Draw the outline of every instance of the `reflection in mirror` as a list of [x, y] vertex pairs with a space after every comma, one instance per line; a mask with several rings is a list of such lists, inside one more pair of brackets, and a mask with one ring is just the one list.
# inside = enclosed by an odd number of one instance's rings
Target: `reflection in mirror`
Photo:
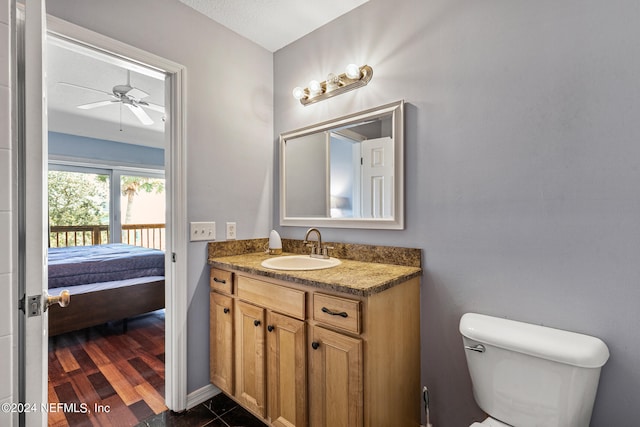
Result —
[[403, 101], [394, 103], [281, 135], [281, 225], [287, 225], [365, 228], [403, 228]]
[[291, 177], [286, 188], [288, 214], [295, 217], [325, 217], [328, 213], [326, 196], [328, 176], [326, 171], [328, 150], [326, 144], [326, 136], [323, 132], [294, 138], [287, 142], [287, 157], [291, 160], [286, 163], [286, 176]]

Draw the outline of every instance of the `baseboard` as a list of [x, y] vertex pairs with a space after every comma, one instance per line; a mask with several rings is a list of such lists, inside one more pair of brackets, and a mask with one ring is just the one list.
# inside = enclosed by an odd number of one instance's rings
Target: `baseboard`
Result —
[[220, 393], [220, 390], [212, 384], [209, 384], [205, 386], [192, 392], [187, 395], [186, 404], [186, 409], [190, 409], [207, 400], [215, 396]]

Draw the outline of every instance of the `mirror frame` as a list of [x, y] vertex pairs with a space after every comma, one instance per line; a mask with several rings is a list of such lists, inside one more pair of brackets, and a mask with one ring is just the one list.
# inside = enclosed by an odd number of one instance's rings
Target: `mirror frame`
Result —
[[[280, 139], [279, 167], [280, 189], [280, 226], [311, 226], [341, 228], [374, 229], [404, 229], [404, 100], [395, 102], [370, 109], [323, 122], [281, 134]], [[285, 145], [288, 140], [312, 134], [369, 120], [389, 115], [391, 116], [392, 126], [392, 136], [394, 144], [394, 154], [393, 213], [390, 218], [340, 218], [318, 217], [292, 217], [287, 215], [286, 206]]]

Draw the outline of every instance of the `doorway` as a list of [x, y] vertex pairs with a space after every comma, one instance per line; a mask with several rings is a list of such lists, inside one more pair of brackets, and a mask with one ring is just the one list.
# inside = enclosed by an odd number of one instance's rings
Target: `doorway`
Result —
[[[79, 43], [91, 50], [106, 53], [122, 60], [145, 65], [167, 75], [164, 89], [167, 111], [166, 124], [166, 153], [164, 163], [167, 182], [166, 255], [166, 285], [165, 289], [166, 309], [165, 403], [168, 408], [179, 412], [186, 407], [186, 352], [184, 339], [186, 324], [186, 291], [173, 284], [186, 281], [186, 237], [177, 224], [185, 223], [186, 213], [184, 199], [185, 195], [184, 116], [183, 98], [184, 88], [184, 67], [66, 22], [50, 17], [38, 24], [37, 11], [31, 16], [27, 7], [26, 32], [26, 104], [24, 120], [28, 125], [26, 129], [37, 129], [45, 116], [34, 107], [43, 94], [33, 90], [39, 86], [33, 82], [43, 73], [41, 58], [47, 55], [37, 53], [38, 33]], [[38, 331], [46, 330], [48, 315], [45, 311], [42, 316], [27, 318], [19, 338], [22, 343], [19, 352], [20, 366], [19, 393], [23, 401], [47, 401], [46, 375], [47, 359], [46, 354], [47, 336]], [[46, 206], [41, 203], [46, 190], [29, 191], [19, 188], [19, 205], [30, 207], [21, 214], [27, 237], [20, 250], [22, 269], [33, 273], [21, 279], [21, 292], [29, 295], [43, 293], [46, 301], [47, 293], [42, 291], [47, 275], [36, 255], [46, 248], [45, 238], [35, 238], [36, 231], [42, 236], [42, 222], [46, 220]], [[40, 137], [29, 136], [28, 131], [25, 138], [26, 154], [19, 159], [24, 168], [27, 181], [36, 182], [43, 173], [40, 160], [47, 157], [47, 139], [46, 132]], [[20, 423], [33, 424], [43, 424], [36, 419], [46, 420], [47, 414], [42, 412], [35, 414], [26, 414]], [[29, 16], [35, 17], [30, 21], [41, 28], [29, 28]], [[36, 50], [29, 53], [31, 44], [35, 44]], [[44, 280], [39, 280], [39, 270]]]
[[[49, 426], [69, 426], [87, 424], [131, 426], [169, 409], [164, 403], [165, 385], [165, 332], [164, 283], [166, 238], [165, 227], [167, 214], [164, 170], [165, 136], [165, 74], [85, 46], [49, 35], [47, 39], [48, 195], [48, 221], [49, 295], [59, 295], [64, 287], [71, 295], [71, 307], [52, 307], [49, 312], [48, 381], [48, 403], [57, 409], [62, 404], [62, 410], [49, 411]], [[155, 302], [148, 305], [129, 301], [143, 296]], [[67, 410], [70, 403], [87, 411]], [[58, 278], [58, 271], [64, 271], [65, 279]], [[141, 264], [143, 257], [156, 259]], [[83, 267], [91, 263], [90, 271]], [[106, 303], [111, 308], [102, 311]]]

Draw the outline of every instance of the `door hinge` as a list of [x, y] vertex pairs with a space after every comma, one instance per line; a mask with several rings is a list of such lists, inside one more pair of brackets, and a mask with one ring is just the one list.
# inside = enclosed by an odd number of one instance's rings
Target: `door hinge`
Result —
[[172, 258], [171, 258], [174, 263], [176, 262], [176, 253], [172, 253]]
[[26, 295], [23, 295], [21, 299], [18, 302], [18, 309], [24, 313], [25, 313], [25, 303]]
[[26, 312], [28, 317], [40, 316], [42, 312], [42, 304], [41, 300], [42, 296], [40, 295], [35, 295], [27, 297], [27, 303]]

